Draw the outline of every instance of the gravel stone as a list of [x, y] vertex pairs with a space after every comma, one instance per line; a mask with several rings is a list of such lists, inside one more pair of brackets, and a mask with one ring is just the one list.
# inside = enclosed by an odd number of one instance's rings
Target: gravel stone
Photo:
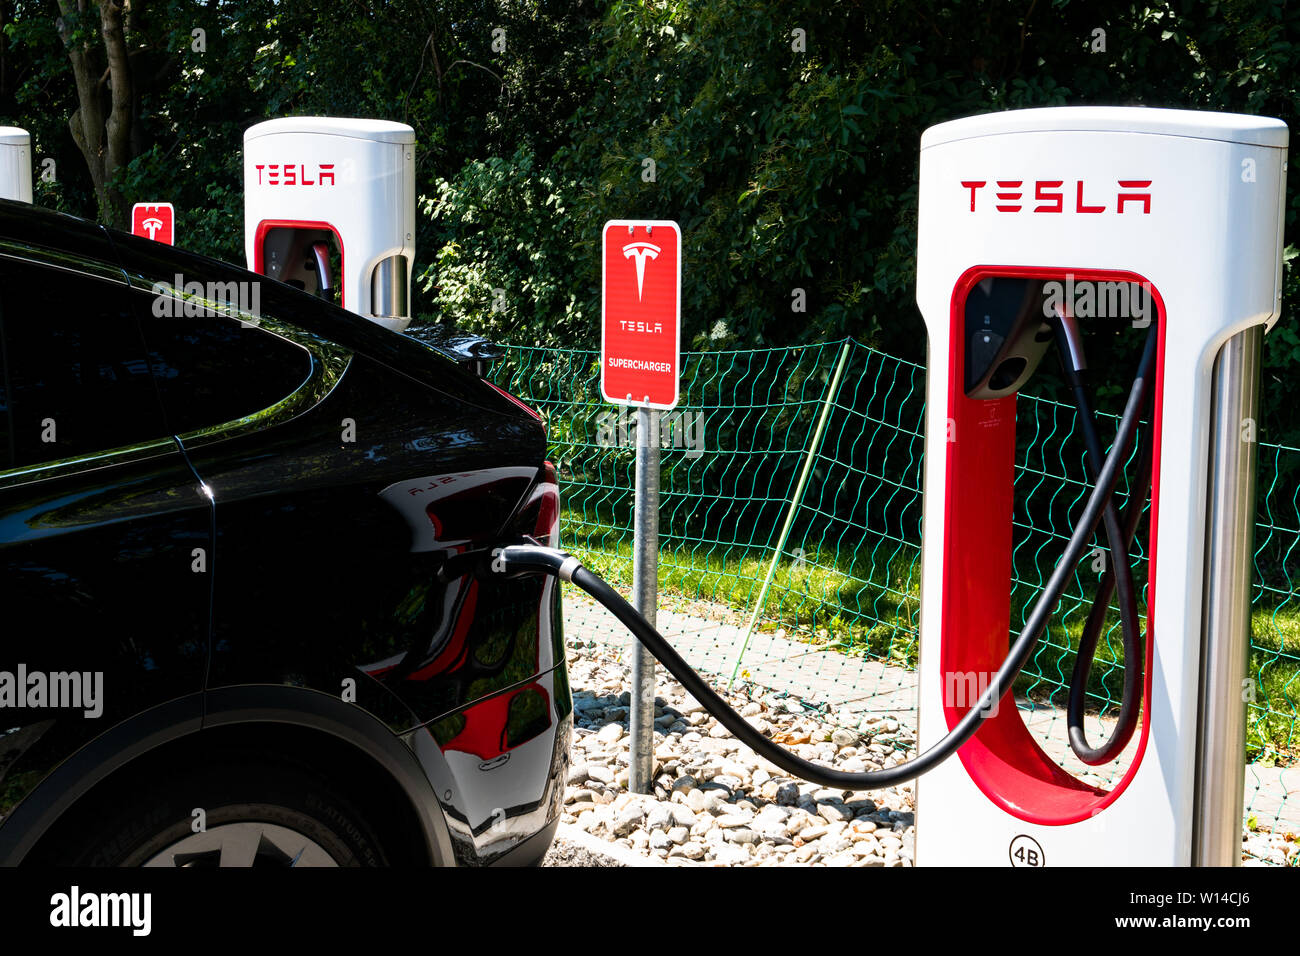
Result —
[[669, 851], [669, 858], [678, 857], [682, 857], [689, 860], [698, 860], [703, 858], [705, 854], [705, 849], [703, 845], [694, 841], [689, 841]]
[[[596, 645], [569, 644], [570, 675], [576, 724], [562, 818], [596, 837], [671, 866], [912, 865], [914, 818], [910, 784], [864, 796], [795, 780], [742, 745], [665, 673], [657, 673], [653, 796], [628, 793], [631, 739], [626, 724], [630, 705], [628, 664], [602, 656]], [[796, 699], [770, 694], [755, 698], [753, 685], [738, 683], [725, 696], [750, 724], [796, 752], [844, 771], [908, 758], [913, 736], [893, 717], [858, 715], [842, 710], [834, 715], [835, 726]], [[1258, 855], [1281, 852], [1264, 839]]]
[[779, 786], [775, 795], [776, 804], [783, 806], [792, 806], [797, 802], [799, 795], [799, 790], [797, 785], [792, 782], [787, 782]]

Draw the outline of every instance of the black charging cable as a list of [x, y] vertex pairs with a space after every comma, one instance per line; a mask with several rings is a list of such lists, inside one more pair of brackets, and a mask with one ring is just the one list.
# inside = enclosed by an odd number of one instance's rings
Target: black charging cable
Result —
[[480, 573], [517, 575], [550, 574], [578, 586], [607, 608], [723, 726], [754, 752], [789, 774], [822, 786], [851, 790], [881, 789], [911, 780], [931, 770], [971, 738], [1012, 688], [1015, 679], [1029, 658], [1098, 526], [1133, 444], [1148, 395], [1155, 356], [1155, 331], [1149, 333], [1113, 446], [1097, 476], [1095, 487], [1057, 564], [1003, 663], [976, 703], [941, 740], [913, 759], [881, 770], [855, 773], [837, 770], [801, 758], [765, 736], [732, 708], [615, 589], [581, 564], [578, 558], [559, 550], [535, 544], [514, 544], [494, 549], [489, 557], [459, 556], [442, 571], [444, 579], [466, 573], [474, 566]]
[[[1115, 760], [1132, 738], [1138, 724], [1143, 690], [1143, 635], [1139, 620], [1136, 589], [1129, 554], [1150, 487], [1152, 452], [1149, 429], [1145, 429], [1138, 450], [1138, 473], [1122, 520], [1111, 495], [1102, 511], [1109, 557], [1080, 638], [1071, 679], [1067, 709], [1068, 740], [1074, 753], [1085, 764], [1096, 766]], [[1124, 653], [1124, 672], [1120, 706], [1114, 729], [1105, 743], [1095, 748], [1089, 744], [1083, 722], [1088, 682], [1093, 665], [1100, 633], [1105, 624], [1112, 594], [1117, 594]], [[1053, 322], [1063, 374], [1072, 391], [1086, 448], [1086, 465], [1094, 481], [1101, 471], [1105, 457], [1085, 383], [1087, 364], [1082, 335], [1074, 317], [1057, 314]], [[1148, 344], [1154, 333], [1148, 332]]]

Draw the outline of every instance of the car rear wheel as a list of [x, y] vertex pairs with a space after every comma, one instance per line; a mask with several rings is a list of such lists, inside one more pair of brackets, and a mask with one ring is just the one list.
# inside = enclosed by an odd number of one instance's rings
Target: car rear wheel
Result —
[[153, 774], [133, 780], [106, 808], [99, 800], [59, 826], [58, 839], [34, 862], [73, 866], [222, 867], [386, 866], [389, 857], [368, 821], [340, 789], [310, 769], [234, 761], [206, 764], [167, 780]]
[[229, 805], [216, 808], [212, 815], [230, 822], [213, 822], [210, 816], [203, 831], [193, 832], [191, 825], [174, 826], [142, 844], [120, 862], [124, 866], [191, 868], [240, 867], [290, 868], [295, 867], [331, 867], [359, 865], [356, 853], [337, 833], [322, 825], [321, 821], [275, 803]]

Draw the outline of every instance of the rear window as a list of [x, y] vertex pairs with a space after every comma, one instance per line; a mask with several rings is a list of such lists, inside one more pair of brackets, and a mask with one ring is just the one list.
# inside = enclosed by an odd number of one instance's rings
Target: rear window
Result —
[[220, 315], [197, 317], [156, 315], [153, 306], [157, 298], [152, 292], [137, 290], [137, 312], [140, 316], [149, 363], [158, 385], [168, 424], [173, 434], [182, 434], [237, 421], [274, 405], [300, 388], [311, 372], [311, 359], [306, 349], [259, 327]]
[[129, 294], [124, 285], [33, 263], [0, 260], [0, 468], [29, 466], [111, 450], [167, 436], [138, 327], [131, 312]]
[[161, 282], [173, 285], [194, 280], [221, 284], [259, 282], [260, 312], [280, 322], [329, 341], [410, 376], [444, 394], [500, 414], [517, 417], [519, 409], [496, 393], [474, 374], [436, 348], [432, 348], [404, 334], [394, 333], [307, 293], [227, 263], [201, 256], [187, 250], [110, 230], [114, 247], [133, 284], [143, 286]]

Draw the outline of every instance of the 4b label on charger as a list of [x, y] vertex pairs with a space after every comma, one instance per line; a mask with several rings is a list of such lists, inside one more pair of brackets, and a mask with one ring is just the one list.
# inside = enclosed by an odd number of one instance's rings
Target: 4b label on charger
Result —
[[1034, 838], [1023, 834], [1015, 837], [1011, 842], [1009, 849], [1010, 862], [1013, 867], [1045, 867], [1045, 858], [1042, 848]]

